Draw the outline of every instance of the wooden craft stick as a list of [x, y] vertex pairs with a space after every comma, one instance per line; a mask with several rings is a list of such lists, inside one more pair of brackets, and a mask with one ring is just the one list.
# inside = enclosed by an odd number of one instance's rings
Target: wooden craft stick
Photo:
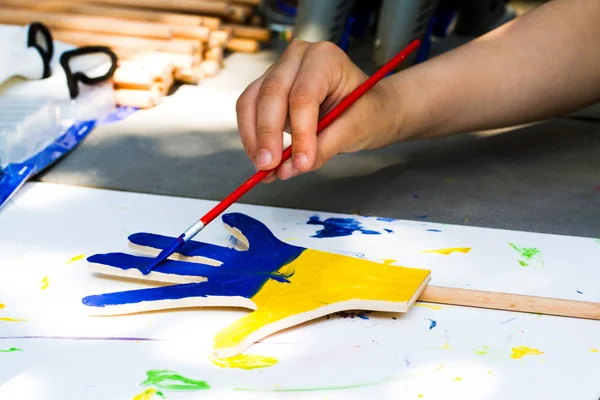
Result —
[[41, 22], [48, 26], [51, 30], [58, 29], [63, 29], [115, 34], [128, 35], [139, 37], [169, 39], [173, 36], [171, 27], [168, 25], [153, 23], [129, 21], [113, 18], [92, 16], [76, 15], [65, 13], [48, 12], [0, 7], [0, 23], [18, 25], [27, 25], [35, 21]]
[[128, 60], [144, 62], [159, 62], [163, 61], [171, 63], [176, 68], [191, 68], [199, 65], [203, 58], [201, 53], [196, 53], [191, 55], [172, 53], [157, 51], [151, 51], [141, 52], [129, 49], [113, 48], [113, 50], [120, 60]]
[[204, 77], [212, 77], [217, 75], [220, 71], [221, 67], [220, 63], [214, 60], [205, 60], [200, 63], [200, 68], [202, 71], [204, 75]]
[[197, 85], [204, 78], [204, 74], [203, 70], [199, 67], [193, 67], [189, 68], [177, 68], [174, 75], [175, 80], [183, 83]]
[[513, 294], [444, 287], [427, 286], [419, 297], [417, 301], [452, 305], [521, 312], [588, 319], [600, 320], [600, 303], [578, 301]]
[[208, 48], [220, 47], [224, 47], [228, 41], [231, 37], [230, 33], [226, 30], [212, 30], [210, 34], [208, 41]]
[[272, 34], [271, 29], [252, 26], [242, 25], [225, 24], [221, 29], [229, 30], [232, 36], [238, 38], [243, 38], [254, 39], [259, 41], [266, 42], [271, 39]]
[[191, 55], [197, 53], [201, 48], [200, 42], [183, 39], [158, 40], [117, 35], [99, 34], [70, 30], [53, 30], [52, 33], [54, 39], [78, 46], [99, 45], [107, 46], [113, 48], [129, 49], [141, 52], [144, 51], [161, 51]]
[[219, 65], [222, 65], [223, 63], [224, 56], [224, 52], [222, 47], [215, 47], [207, 50], [204, 55], [206, 60], [213, 60], [219, 63]]
[[230, 38], [226, 44], [226, 48], [231, 51], [237, 52], [252, 53], [256, 52], [260, 49], [260, 45], [257, 40], [242, 38]]
[[262, 1], [263, 0], [206, 0], [204, 1], [221, 2], [230, 2], [234, 3], [247, 5], [256, 7], [260, 5]]
[[161, 100], [160, 94], [155, 90], [146, 90], [124, 89], [117, 89], [115, 92], [115, 100], [118, 105], [146, 109], [151, 108], [159, 104]]

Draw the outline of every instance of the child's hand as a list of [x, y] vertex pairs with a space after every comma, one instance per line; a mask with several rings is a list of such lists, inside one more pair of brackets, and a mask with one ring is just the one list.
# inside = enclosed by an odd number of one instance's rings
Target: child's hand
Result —
[[[258, 170], [274, 169], [281, 161], [283, 146], [283, 131], [291, 128], [292, 144], [292, 157], [275, 172], [280, 179], [287, 179], [300, 173], [317, 169], [335, 155], [342, 152], [351, 152], [383, 146], [394, 141], [397, 113], [390, 109], [397, 108], [397, 103], [394, 99], [393, 88], [381, 82], [374, 87], [317, 137], [316, 132], [318, 120], [368, 78], [347, 56], [340, 48], [329, 42], [308, 43], [301, 41], [293, 41], [278, 61], [261, 77], [248, 86], [238, 100], [236, 107], [240, 135], [245, 149], [250, 159]], [[263, 181], [270, 182], [276, 178], [272, 174]]]

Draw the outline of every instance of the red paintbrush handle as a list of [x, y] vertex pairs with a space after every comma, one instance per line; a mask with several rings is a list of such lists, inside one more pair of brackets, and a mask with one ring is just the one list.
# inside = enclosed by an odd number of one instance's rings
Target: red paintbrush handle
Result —
[[[362, 84], [353, 91], [319, 121], [316, 133], [318, 134], [322, 131], [364, 94], [369, 90], [377, 83], [391, 72], [398, 64], [419, 47], [421, 41], [416, 39], [405, 48]], [[292, 146], [290, 146], [282, 152], [282, 159], [278, 166], [270, 170], [262, 170], [257, 172], [227, 197], [200, 219], [205, 226], [218, 216], [236, 201], [283, 163], [291, 157]]]

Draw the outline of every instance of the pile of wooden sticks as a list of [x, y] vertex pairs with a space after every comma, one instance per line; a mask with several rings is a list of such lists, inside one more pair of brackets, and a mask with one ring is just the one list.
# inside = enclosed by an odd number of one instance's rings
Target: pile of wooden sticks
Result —
[[36, 21], [44, 23], [51, 31], [54, 39], [77, 46], [101, 45], [110, 47], [119, 57], [119, 66], [113, 78], [118, 104], [144, 108], [154, 107], [167, 94], [175, 82], [196, 84], [205, 78], [216, 76], [224, 65], [223, 60], [226, 52], [257, 52], [262, 42], [270, 41], [271, 31], [264, 27], [260, 17], [255, 11], [261, 0], [51, 0], [0, 0], [0, 24], [26, 25]]

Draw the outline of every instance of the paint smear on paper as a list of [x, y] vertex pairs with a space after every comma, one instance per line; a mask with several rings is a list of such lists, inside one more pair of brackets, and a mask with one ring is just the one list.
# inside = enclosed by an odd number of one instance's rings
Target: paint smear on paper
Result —
[[6, 353], [22, 351], [22, 349], [12, 347], [14, 348], [4, 349], [0, 349], [0, 353]]
[[5, 305], [1, 303], [0, 304], [0, 309], [6, 308], [5, 307]]
[[449, 349], [450, 347], [448, 340], [447, 339], [445, 343], [443, 347], [442, 345], [442, 349]]
[[23, 322], [27, 320], [14, 318], [3, 317], [1, 319], [0, 317], [0, 321], [11, 322]]
[[316, 234], [310, 237], [323, 238], [328, 238], [346, 236], [350, 236], [355, 232], [359, 232], [363, 234], [374, 235], [379, 235], [380, 232], [364, 229], [358, 221], [352, 218], [329, 218], [323, 221], [322, 222], [318, 216], [312, 216], [307, 223], [309, 225], [323, 225], [324, 228], [316, 232]]
[[393, 218], [386, 218], [380, 217], [378, 218], [377, 219], [377, 220], [387, 222], [392, 222], [396, 220]]
[[157, 341], [161, 341], [161, 339], [144, 338], [132, 337], [93, 337], [71, 336], [35, 336], [0, 336], [0, 340], [17, 339], [21, 340], [26, 339], [36, 339], [59, 340], [70, 340], [93, 341]]
[[383, 230], [389, 233], [394, 233], [394, 231], [390, 229], [385, 229]]
[[248, 370], [260, 368], [265, 368], [270, 367], [278, 363], [277, 358], [258, 355], [249, 355], [241, 354], [236, 356], [228, 358], [212, 359], [213, 363], [218, 366], [222, 368], [236, 368]]
[[431, 330], [437, 326], [437, 322], [435, 320], [431, 319], [428, 318], [428, 319], [430, 322], [429, 330]]
[[151, 370], [147, 371], [147, 379], [140, 385], [147, 386], [155, 386], [162, 389], [177, 390], [205, 390], [210, 388], [207, 382], [188, 378], [181, 375], [173, 371], [167, 370]]
[[388, 265], [389, 265], [397, 261], [398, 260], [392, 259], [384, 259], [382, 260], [383, 264]]
[[424, 395], [422, 394], [418, 394], [418, 398], [422, 398]]
[[463, 253], [465, 254], [470, 252], [471, 248], [464, 248], [460, 247], [462, 248], [450, 248], [434, 250], [424, 251], [420, 252], [422, 253], [436, 253], [444, 255], [449, 255], [455, 252]]
[[49, 284], [49, 280], [47, 276], [43, 278], [41, 282], [41, 290], [45, 290], [48, 286]]
[[453, 378], [453, 381], [460, 381], [463, 379], [460, 377], [455, 377], [457, 378]]
[[442, 306], [438, 305], [434, 305], [425, 303], [414, 303], [414, 306], [423, 307], [425, 307], [434, 310], [438, 310], [442, 309]]
[[593, 348], [589, 350], [592, 352], [597, 353], [599, 352], [599, 349]]
[[528, 266], [531, 259], [535, 257], [539, 258], [542, 255], [539, 249], [532, 247], [531, 248], [518, 246], [512, 243], [508, 244], [519, 253], [524, 260], [518, 260], [519, 264], [524, 267]]
[[542, 352], [537, 349], [530, 348], [525, 346], [520, 346], [512, 349], [511, 359], [512, 358], [518, 359], [523, 357], [526, 355], [539, 355], [544, 353]]
[[165, 398], [162, 392], [158, 391], [154, 388], [150, 388], [135, 396], [132, 400], [152, 400], [154, 397], [154, 395], [157, 395], [163, 398]]
[[68, 264], [73, 263], [78, 261], [86, 257], [85, 256], [84, 254], [80, 254], [73, 257], [65, 263]]
[[484, 355], [488, 354], [489, 348], [489, 346], [483, 346], [481, 350], [474, 351], [476, 352], [474, 353], [480, 355]]
[[442, 232], [441, 230], [435, 229], [427, 229], [427, 231], [432, 232]]
[[576, 293], [583, 294], [583, 292], [578, 290], [575, 290], [578, 292]]
[[597, 243], [600, 243], [600, 239], [595, 239], [596, 244]]

